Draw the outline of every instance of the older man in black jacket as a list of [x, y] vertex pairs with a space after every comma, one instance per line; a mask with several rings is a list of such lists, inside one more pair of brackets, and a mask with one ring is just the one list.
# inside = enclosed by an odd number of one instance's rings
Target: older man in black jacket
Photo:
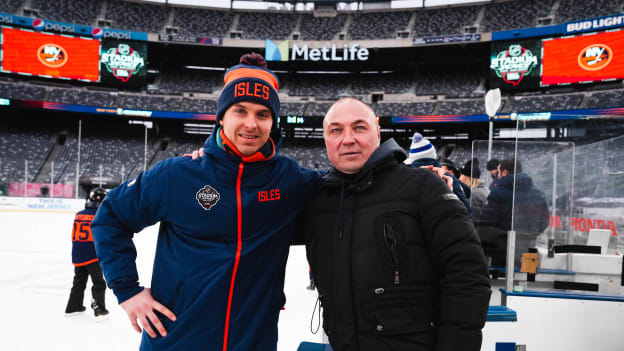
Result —
[[465, 207], [437, 175], [428, 170], [404, 166], [405, 151], [391, 139], [380, 145], [380, 130], [373, 110], [363, 102], [353, 98], [344, 98], [335, 103], [326, 114], [324, 121], [324, 136], [329, 159], [334, 166], [326, 175], [323, 189], [307, 207], [301, 221], [300, 232], [305, 238], [308, 258], [324, 310], [324, 327], [334, 351], [436, 350], [441, 351], [479, 351], [490, 295], [490, 288], [486, 261], [473, 225]]

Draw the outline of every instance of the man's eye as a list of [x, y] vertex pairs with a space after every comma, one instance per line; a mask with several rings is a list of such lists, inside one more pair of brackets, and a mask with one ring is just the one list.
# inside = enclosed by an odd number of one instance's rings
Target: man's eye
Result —
[[329, 132], [334, 133], [338, 133], [342, 130], [339, 128], [334, 128], [329, 130], [331, 131]]
[[354, 129], [360, 131], [365, 130], [367, 129], [363, 126], [356, 126]]

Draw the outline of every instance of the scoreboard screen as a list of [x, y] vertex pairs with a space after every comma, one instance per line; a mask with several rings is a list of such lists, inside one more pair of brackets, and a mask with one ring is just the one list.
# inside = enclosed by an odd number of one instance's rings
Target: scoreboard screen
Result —
[[75, 79], [95, 82], [99, 82], [99, 68], [100, 40], [44, 33], [6, 27], [2, 27], [2, 44], [0, 70], [7, 73], [16, 73], [53, 78]]
[[543, 70], [541, 80], [541, 86], [549, 85], [599, 81], [624, 78], [624, 30], [620, 30], [572, 37], [549, 39], [543, 41]]
[[145, 84], [147, 79], [146, 71], [147, 69], [147, 43], [134, 41], [103, 40], [100, 59], [101, 80], [103, 84], [123, 86], [140, 86]]
[[500, 88], [506, 90], [529, 89], [537, 88], [539, 84], [540, 64], [540, 40], [516, 40], [514, 41], [492, 42], [490, 59], [489, 76], [490, 88]]

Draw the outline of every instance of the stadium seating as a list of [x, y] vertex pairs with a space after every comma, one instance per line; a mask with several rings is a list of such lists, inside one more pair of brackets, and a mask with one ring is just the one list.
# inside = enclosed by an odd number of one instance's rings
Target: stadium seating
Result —
[[0, 12], [2, 12], [12, 14], [17, 13], [18, 10], [22, 4], [23, 0], [2, 0], [4, 1], [0, 1]]
[[390, 94], [401, 94], [410, 91], [414, 79], [413, 74], [408, 73], [406, 74], [361, 74], [351, 78], [351, 92], [354, 94], [369, 94], [373, 92], [382, 92]]
[[432, 71], [427, 72], [423, 72], [416, 77], [415, 84], [415, 91], [417, 95], [445, 95], [448, 97], [455, 97], [462, 98], [483, 96], [485, 92], [478, 92], [478, 87], [483, 79], [484, 74], [478, 71], [457, 73], [458, 72], [448, 73], [443, 73]]
[[396, 12], [382, 12], [360, 13], [352, 15], [353, 21], [349, 27], [349, 38], [354, 40], [361, 39], [387, 39], [396, 38], [396, 32], [402, 30], [406, 30], [411, 16], [411, 12], [405, 11], [398, 11]]
[[561, 94], [559, 95], [524, 96], [516, 96], [511, 99], [511, 103], [507, 106], [503, 106], [502, 111], [505, 112], [517, 112], [515, 113], [546, 111], [559, 110], [574, 109], [578, 107], [583, 98], [583, 94]]
[[162, 69], [155, 92], [166, 94], [180, 94], [184, 92], [196, 92], [211, 93], [215, 91], [220, 90], [223, 85], [223, 79], [224, 71], [197, 70], [185, 69], [173, 69]]
[[305, 40], [332, 40], [337, 33], [341, 32], [345, 24], [347, 16], [345, 15], [339, 15], [335, 17], [315, 17], [310, 14], [303, 14], [301, 18], [300, 39]]
[[216, 101], [212, 100], [198, 99], [186, 99], [186, 107], [184, 110], [188, 112], [203, 113], [216, 113], [216, 105], [217, 107]]
[[[0, 183], [17, 182], [23, 182], [26, 176], [27, 181], [32, 182], [38, 173], [51, 147], [50, 139], [52, 135], [46, 131], [34, 130], [27, 128], [4, 127], [0, 129]], [[29, 162], [26, 165], [25, 161]]]
[[464, 33], [464, 27], [475, 25], [481, 6], [466, 6], [464, 7], [443, 8], [429, 9], [423, 9], [416, 12], [416, 19], [414, 23], [413, 33], [414, 37], [438, 36], [448, 34], [459, 34]]
[[[99, 176], [111, 177], [119, 180], [131, 178], [143, 170], [144, 152], [144, 135], [142, 129], [95, 131], [89, 128], [83, 128], [80, 149], [80, 175]], [[78, 159], [77, 148], [77, 136], [72, 133], [68, 137], [57, 160], [55, 160], [55, 182], [65, 184], [75, 182], [76, 164]], [[152, 142], [148, 142], [149, 153], [147, 157], [149, 161], [153, 155]]]
[[25, 100], [43, 101], [46, 93], [46, 89], [44, 87], [27, 84], [17, 83], [8, 83], [0, 82], [0, 97], [16, 99]]
[[259, 39], [263, 40], [268, 38], [277, 40], [288, 39], [290, 35], [293, 31], [299, 15], [288, 13], [271, 13], [249, 12], [240, 12], [237, 30], [242, 31], [242, 39]]
[[120, 95], [120, 107], [130, 109], [151, 110], [174, 111], [179, 111], [180, 109], [181, 97], [175, 97], [150, 96], [142, 95], [125, 95]]
[[162, 5], [142, 4], [116, 0], [108, 2], [108, 7], [106, 13], [106, 19], [112, 20], [112, 27], [116, 28], [136, 31], [160, 33], [164, 31], [164, 26], [167, 21], [171, 7]]
[[619, 107], [623, 105], [624, 99], [624, 89], [620, 89], [618, 90], [604, 91], [598, 92], [594, 92], [589, 99], [586, 108], [614, 107]]
[[435, 102], [421, 102], [419, 103], [382, 103], [374, 104], [373, 107], [377, 114], [381, 116], [403, 116], [424, 115], [428, 115], [432, 114], [433, 109], [435, 105]]
[[227, 33], [232, 25], [234, 17], [234, 13], [229, 11], [192, 8], [175, 7], [174, 27], [179, 28], [178, 35], [189, 37], [217, 37], [221, 38], [226, 37]]
[[523, 28], [534, 27], [538, 25], [538, 18], [549, 16], [553, 6], [554, 0], [524, 0], [522, 1], [512, 1], [489, 4], [488, 6], [485, 6], [485, 14], [482, 25], [481, 31], [486, 32], [507, 30]]
[[599, 17], [607, 15], [621, 13], [622, 11], [622, 2], [614, 0], [596, 0], [592, 1], [572, 0], [558, 0], [559, 5], [555, 17], [556, 23], [562, 23], [573, 20], [588, 18]]
[[94, 22], [100, 10], [102, 5], [100, 1], [82, 0], [57, 0], [53, 1], [45, 0], [33, 0], [31, 4], [32, 8], [40, 10], [39, 13], [41, 17], [52, 20], [80, 24], [90, 26], [96, 24]]
[[68, 104], [94, 106], [115, 107], [115, 103], [117, 96], [116, 92], [105, 93], [103, 92], [97, 92], [85, 90], [58, 88], [52, 88], [47, 98], [50, 101]]
[[240, 31], [242, 39], [290, 39], [291, 32], [298, 31], [304, 40], [331, 40], [346, 27], [348, 39], [391, 39], [397, 37], [397, 31], [407, 31], [415, 37], [461, 34], [466, 26], [475, 26], [478, 33], [540, 26], [539, 19], [549, 17], [554, 25], [569, 21], [620, 13], [624, 11], [620, 0], [599, 0], [590, 2], [581, 0], [521, 0], [489, 3], [491, 4], [417, 9], [396, 11], [339, 12], [336, 17], [315, 17], [311, 13], [257, 12], [241, 10], [192, 8], [151, 3], [140, 3], [118, 0], [99, 1], [77, 0], [59, 0], [55, 1], [35, 0], [28, 2], [21, 0], [5, 0], [0, 3], [0, 12], [19, 14], [19, 10], [24, 4], [37, 11], [42, 18], [71, 23], [95, 25], [100, 14], [105, 8], [104, 19], [111, 20], [113, 28], [146, 32], [163, 33], [167, 22], [178, 29], [178, 35], [192, 39], [198, 37], [226, 37], [231, 30]]

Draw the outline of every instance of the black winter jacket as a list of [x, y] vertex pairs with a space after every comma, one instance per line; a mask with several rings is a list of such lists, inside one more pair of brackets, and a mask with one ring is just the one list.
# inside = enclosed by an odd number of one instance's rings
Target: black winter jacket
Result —
[[335, 351], [435, 350], [440, 351], [478, 351], [481, 344], [481, 332], [487, 313], [490, 291], [486, 261], [472, 223], [464, 206], [439, 177], [429, 170], [404, 166], [401, 162], [405, 157], [404, 151], [391, 138], [375, 151], [359, 173], [350, 177], [333, 169], [326, 175], [323, 189], [307, 207], [300, 224], [300, 233], [305, 235], [307, 255], [323, 306], [324, 328]]

